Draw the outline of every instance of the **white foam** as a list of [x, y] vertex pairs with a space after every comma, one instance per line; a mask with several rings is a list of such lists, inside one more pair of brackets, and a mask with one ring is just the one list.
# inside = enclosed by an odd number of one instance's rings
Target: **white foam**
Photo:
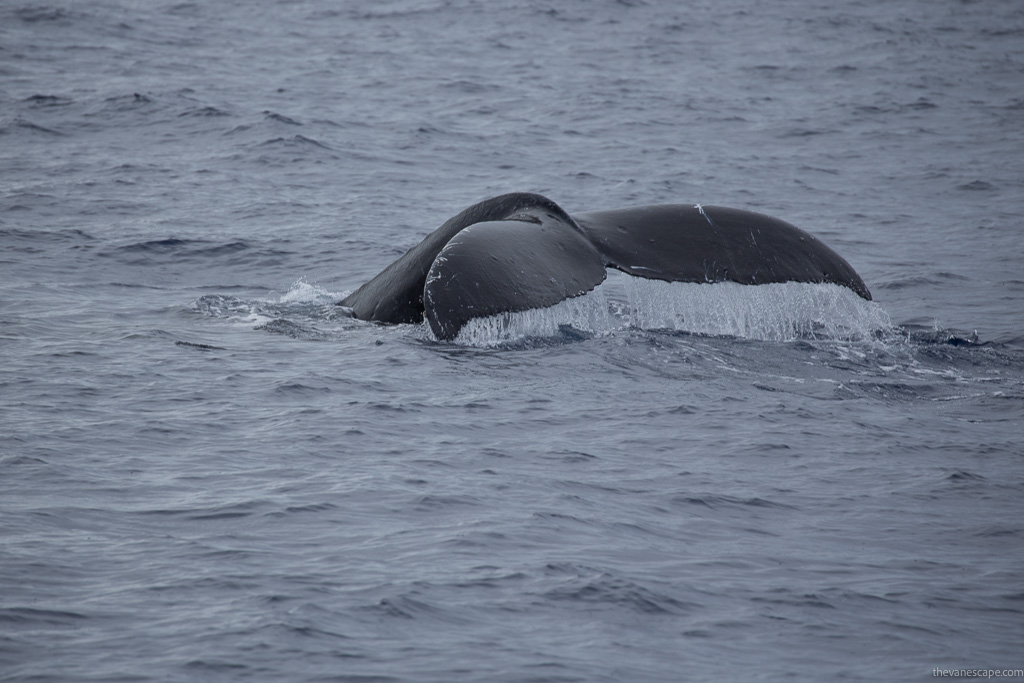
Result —
[[269, 292], [266, 297], [258, 299], [248, 299], [219, 295], [209, 295], [201, 297], [192, 303], [192, 310], [217, 318], [221, 318], [234, 323], [252, 327], [262, 327], [282, 317], [302, 317], [318, 319], [331, 316], [325, 315], [324, 311], [335, 313], [335, 301], [340, 298], [338, 294], [329, 291], [319, 285], [307, 283], [304, 278], [294, 281], [286, 293]]
[[283, 294], [275, 301], [272, 299], [267, 302], [281, 305], [294, 304], [317, 303], [325, 301], [336, 301], [340, 298], [338, 294], [333, 293], [318, 285], [306, 282], [305, 279], [299, 279], [293, 283], [287, 292]]
[[871, 338], [877, 331], [892, 329], [892, 323], [887, 313], [877, 304], [864, 300], [848, 288], [832, 284], [776, 283], [753, 286], [724, 282], [712, 284], [670, 283], [629, 277], [626, 283], [632, 324], [643, 329], [669, 329], [713, 336], [731, 336], [770, 341], [787, 341], [809, 338], [856, 340]]
[[586, 295], [565, 300], [551, 307], [514, 313], [505, 313], [471, 320], [462, 327], [454, 343], [471, 346], [493, 346], [533, 337], [552, 337], [558, 335], [565, 326], [587, 334], [604, 334], [621, 327], [605, 296], [606, 290], [603, 285]]
[[769, 341], [790, 341], [799, 339], [864, 340], [894, 329], [890, 317], [878, 304], [864, 300], [846, 287], [830, 284], [780, 283], [751, 286], [728, 282], [710, 284], [672, 283], [638, 278], [616, 272], [607, 281], [586, 295], [564, 301], [552, 307], [475, 319], [465, 324], [454, 343], [475, 346], [493, 346], [533, 337], [553, 337], [569, 328], [590, 335], [602, 335], [629, 328], [678, 331], [711, 336], [729, 336]]

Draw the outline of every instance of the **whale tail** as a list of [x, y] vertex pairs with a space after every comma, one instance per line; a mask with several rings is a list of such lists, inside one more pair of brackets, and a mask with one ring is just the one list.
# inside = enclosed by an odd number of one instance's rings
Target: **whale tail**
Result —
[[574, 217], [584, 233], [605, 258], [607, 265], [639, 277], [668, 281], [707, 283], [729, 281], [751, 285], [786, 282], [833, 283], [847, 287], [868, 301], [872, 295], [861, 278], [845, 260], [816, 237], [782, 220], [751, 211], [699, 205], [660, 205], [584, 213]]
[[787, 281], [842, 284], [869, 301], [872, 296], [860, 277], [844, 259], [815, 237], [784, 221], [750, 211], [698, 205], [663, 205], [584, 213], [573, 217], [548, 198], [531, 193], [511, 193], [483, 201], [453, 217], [339, 304], [350, 308], [356, 318], [389, 323], [415, 323], [426, 319], [437, 339], [451, 340], [469, 319], [546, 307], [592, 290], [605, 279], [607, 266], [647, 279], [686, 282], [732, 281], [752, 285]]
[[558, 205], [543, 196], [529, 193], [510, 193], [482, 201], [464, 210], [447, 221], [373, 278], [344, 299], [339, 304], [351, 309], [355, 318], [388, 323], [415, 323], [423, 321], [424, 305], [424, 285], [431, 267], [438, 255], [451, 239], [471, 225], [487, 222], [508, 220], [525, 211], [546, 211], [568, 221], [572, 220]]

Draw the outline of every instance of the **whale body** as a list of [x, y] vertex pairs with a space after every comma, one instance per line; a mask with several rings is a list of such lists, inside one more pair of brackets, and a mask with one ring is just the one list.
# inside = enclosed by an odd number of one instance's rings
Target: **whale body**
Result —
[[872, 296], [861, 278], [845, 260], [817, 238], [784, 221], [755, 212], [714, 206], [671, 204], [569, 214], [549, 198], [533, 193], [511, 193], [482, 201], [457, 214], [339, 303], [356, 318], [387, 323], [417, 323], [426, 319], [438, 340], [453, 340], [465, 323], [474, 318], [546, 307], [590, 291], [607, 278], [607, 268], [614, 268], [634, 276], [673, 282], [710, 283], [728, 281], [749, 285], [786, 282], [831, 283], [847, 287], [868, 301]]

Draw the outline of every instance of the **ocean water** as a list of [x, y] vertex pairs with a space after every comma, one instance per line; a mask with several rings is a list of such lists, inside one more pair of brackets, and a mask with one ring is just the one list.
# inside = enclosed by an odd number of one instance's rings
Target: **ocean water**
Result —
[[[583, 2], [453, 0], [177, 2], [7, 0], [0, 8], [0, 681], [424, 681], [933, 680], [935, 669], [1024, 670], [1024, 5], [1014, 0]], [[471, 202], [509, 191], [543, 192], [571, 213], [662, 202], [719, 204], [773, 214], [819, 236], [857, 268], [875, 297], [870, 304], [834, 286], [665, 285], [618, 275], [590, 294], [551, 309], [476, 321], [453, 343], [437, 343], [424, 325], [383, 326], [350, 319], [334, 303]]]

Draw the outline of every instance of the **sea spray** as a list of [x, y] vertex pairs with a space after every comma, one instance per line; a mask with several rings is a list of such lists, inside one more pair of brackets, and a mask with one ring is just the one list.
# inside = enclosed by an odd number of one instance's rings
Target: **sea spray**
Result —
[[855, 341], [870, 339], [893, 330], [893, 323], [883, 308], [876, 303], [864, 300], [847, 288], [832, 284], [780, 283], [751, 286], [728, 282], [714, 283], [674, 283], [651, 280], [616, 273], [592, 292], [547, 308], [495, 315], [469, 321], [456, 338], [455, 343], [473, 346], [497, 346], [526, 338], [556, 336], [568, 328], [590, 335], [602, 335], [629, 328], [668, 330], [711, 336], [729, 336], [768, 341], [790, 341], [800, 339], [820, 339]]

